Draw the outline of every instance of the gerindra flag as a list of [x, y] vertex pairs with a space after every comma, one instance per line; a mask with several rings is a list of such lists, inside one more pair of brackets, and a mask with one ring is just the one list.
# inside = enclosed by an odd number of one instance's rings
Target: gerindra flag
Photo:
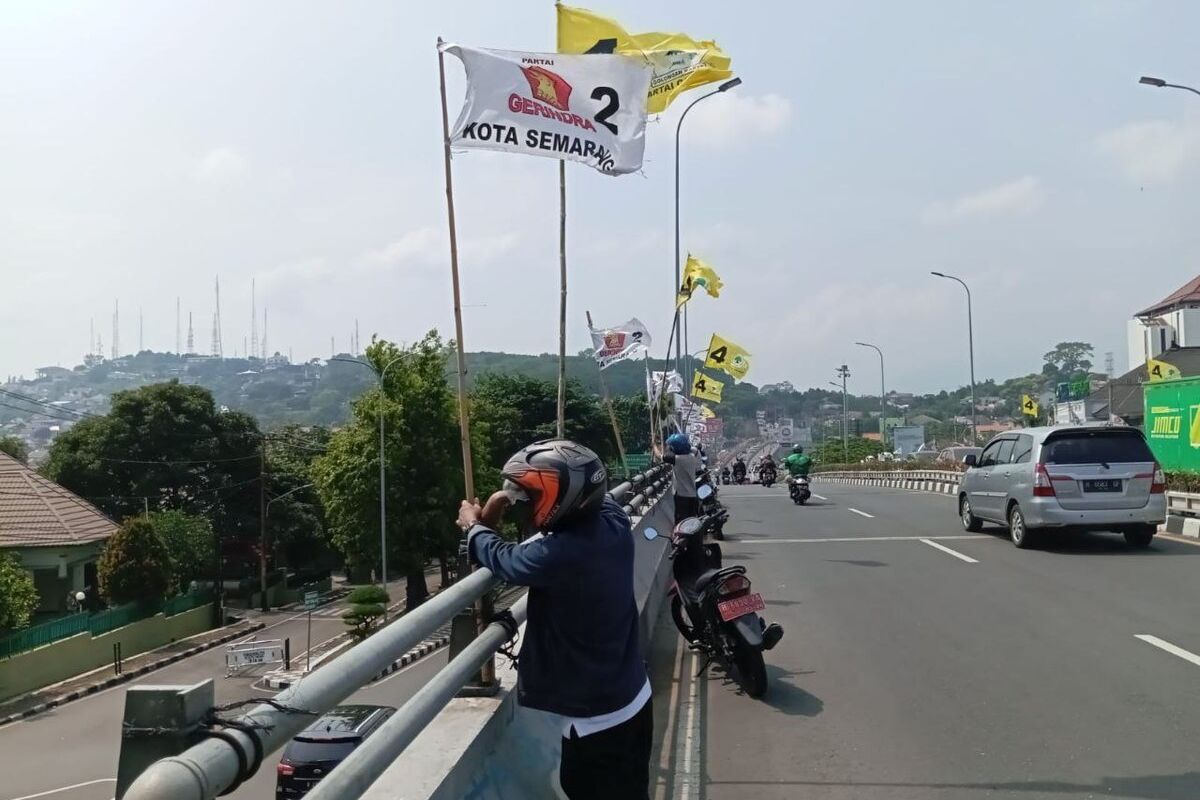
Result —
[[620, 326], [599, 330], [592, 328], [591, 333], [595, 358], [600, 368], [604, 369], [619, 361], [641, 355], [648, 349], [651, 343], [649, 332], [639, 320], [634, 318]]
[[697, 41], [682, 33], [648, 33], [631, 35], [615, 21], [584, 9], [558, 5], [558, 50], [567, 53], [613, 53], [640, 54], [648, 59], [653, 68], [653, 75], [649, 87], [649, 113], [661, 113], [681, 93], [694, 87], [731, 78], [730, 59], [714, 41]]
[[463, 60], [467, 81], [466, 99], [450, 137], [452, 146], [488, 149], [581, 162], [606, 174], [618, 175], [639, 170], [643, 160], [646, 102], [651, 70], [644, 59], [619, 55], [568, 55], [488, 50], [443, 43], [442, 50]]

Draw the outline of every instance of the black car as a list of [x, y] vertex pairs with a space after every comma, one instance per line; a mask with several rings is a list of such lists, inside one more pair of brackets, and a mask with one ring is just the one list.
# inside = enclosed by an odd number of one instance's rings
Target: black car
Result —
[[293, 738], [285, 748], [277, 768], [276, 798], [301, 798], [367, 738], [371, 735], [395, 712], [396, 708], [370, 705], [346, 705], [336, 707]]

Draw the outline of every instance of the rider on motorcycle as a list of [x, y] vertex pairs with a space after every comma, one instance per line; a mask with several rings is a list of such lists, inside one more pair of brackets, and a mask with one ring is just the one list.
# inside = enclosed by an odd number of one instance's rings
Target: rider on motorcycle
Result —
[[736, 457], [732, 467], [732, 472], [733, 480], [737, 483], [741, 483], [745, 477], [747, 469], [746, 465], [741, 455], [736, 456]]
[[769, 453], [762, 457], [759, 463], [758, 468], [760, 479], [764, 472], [770, 472], [773, 474], [777, 472], [776, 464], [771, 454]]
[[802, 445], [795, 445], [792, 450], [791, 454], [786, 457], [783, 462], [783, 466], [791, 477], [807, 477], [811, 469], [813, 461], [811, 457], [805, 454]]

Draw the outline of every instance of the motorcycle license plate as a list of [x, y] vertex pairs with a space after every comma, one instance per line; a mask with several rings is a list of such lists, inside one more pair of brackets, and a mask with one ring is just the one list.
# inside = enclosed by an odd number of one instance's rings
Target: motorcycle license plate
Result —
[[723, 621], [728, 622], [747, 614], [765, 610], [765, 605], [760, 593], [753, 593], [744, 596], [723, 601], [718, 603], [718, 610]]

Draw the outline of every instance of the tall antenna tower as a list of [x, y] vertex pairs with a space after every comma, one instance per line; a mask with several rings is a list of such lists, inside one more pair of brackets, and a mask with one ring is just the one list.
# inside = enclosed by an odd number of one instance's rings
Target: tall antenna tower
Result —
[[138, 353], [142, 352], [144, 349], [144, 321], [142, 308], [139, 306], [139, 324]]
[[335, 343], [335, 339], [332, 335], [330, 338], [331, 358], [336, 355]]
[[119, 350], [119, 299], [114, 301], [114, 311], [112, 319], [112, 325], [113, 329], [111, 343], [111, 358], [114, 360], [118, 358]]
[[268, 356], [268, 342], [267, 325], [268, 321], [267, 308], [268, 307], [264, 306], [263, 317], [263, 328], [261, 344], [261, 354], [264, 362]]
[[1115, 372], [1114, 363], [1114, 354], [1111, 350], [1105, 353], [1105, 369], [1109, 378], [1113, 377]]
[[186, 348], [187, 354], [192, 354], [195, 352], [194, 345], [194, 339], [193, 316], [191, 311], [189, 311], [189, 317]]
[[175, 343], [175, 353], [178, 355], [182, 353], [181, 326], [180, 299], [177, 295], [176, 308]]
[[223, 351], [221, 334], [220, 303], [219, 275], [215, 280], [215, 307], [213, 317], [213, 324], [211, 348], [211, 354], [215, 357], [223, 357]]
[[250, 348], [247, 352], [247, 357], [253, 357], [257, 355], [260, 349], [257, 322], [256, 297], [256, 288], [255, 281], [252, 277], [251, 341], [250, 339]]
[[359, 328], [359, 321], [356, 317], [355, 322], [355, 355], [361, 354], [361, 342]]
[[91, 317], [89, 325], [89, 340], [87, 352], [88, 355], [95, 355], [97, 351], [96, 346], [96, 337], [94, 325], [94, 317]]

